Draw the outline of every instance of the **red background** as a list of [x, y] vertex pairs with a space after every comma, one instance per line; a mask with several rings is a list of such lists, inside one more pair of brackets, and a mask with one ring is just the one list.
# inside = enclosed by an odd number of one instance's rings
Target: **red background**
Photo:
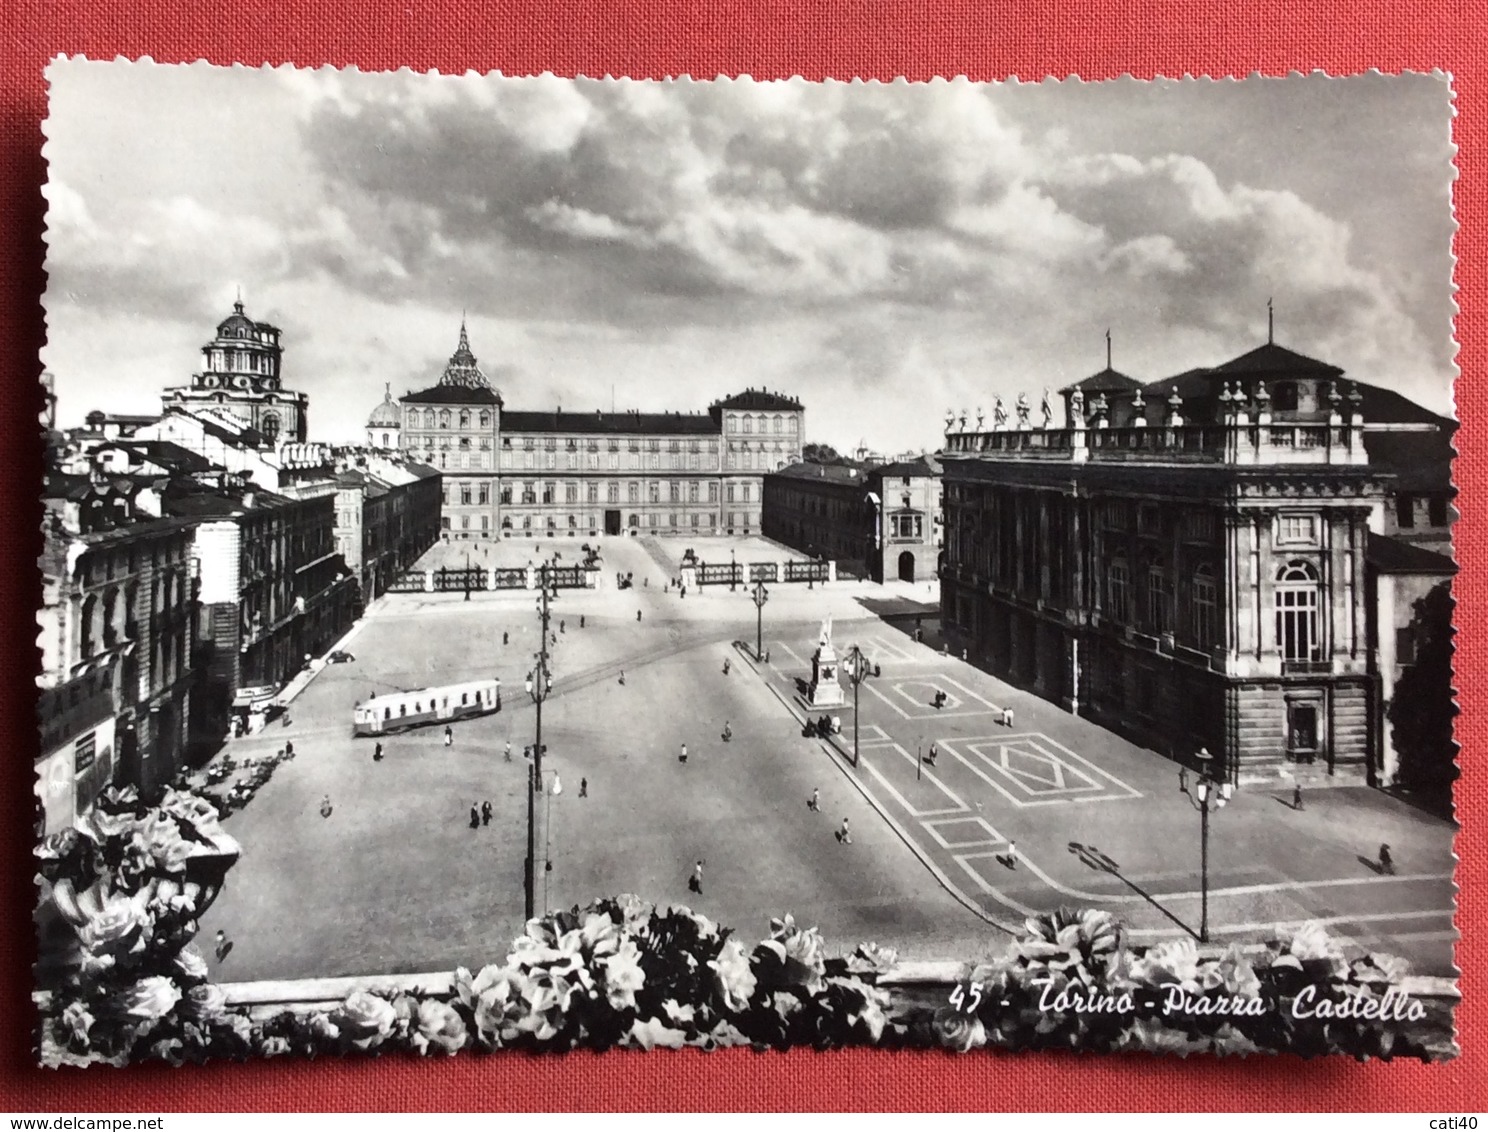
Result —
[[[1478, 493], [1488, 429], [1488, 393], [1478, 383], [1488, 345], [1488, 77], [1488, 2], [1349, 3], [1344, 0], [1167, 2], [769, 3], [591, 0], [436, 0], [332, 4], [246, 0], [202, 6], [165, 0], [0, 0], [0, 579], [0, 655], [3, 860], [0, 905], [13, 911], [0, 928], [0, 1108], [57, 1113], [115, 1110], [684, 1109], [1371, 1109], [1445, 1112], [1488, 1109], [1488, 1040], [1482, 971], [1488, 936], [1483, 900], [1485, 775], [1472, 752], [1488, 730], [1474, 677], [1486, 657], [1484, 495]], [[1442, 1066], [1263, 1059], [848, 1053], [619, 1053], [542, 1058], [477, 1056], [423, 1063], [406, 1057], [45, 1072], [29, 1064], [29, 836], [38, 536], [37, 352], [43, 340], [43, 64], [58, 53], [247, 63], [575, 74], [878, 78], [968, 75], [973, 79], [1268, 74], [1443, 69], [1455, 76], [1458, 220], [1460, 484], [1459, 737], [1467, 752], [1457, 806], [1470, 817], [1458, 841], [1463, 1005], [1458, 1015], [1464, 1057]]]

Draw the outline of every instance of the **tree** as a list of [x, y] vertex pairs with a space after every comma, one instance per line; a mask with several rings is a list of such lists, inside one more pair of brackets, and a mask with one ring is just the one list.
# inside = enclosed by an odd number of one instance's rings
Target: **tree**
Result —
[[818, 443], [807, 443], [803, 446], [802, 455], [805, 462], [821, 464], [843, 464], [843, 458], [831, 445]]
[[1414, 662], [1397, 681], [1388, 715], [1399, 760], [1398, 785], [1419, 796], [1424, 803], [1450, 815], [1453, 782], [1458, 778], [1453, 722], [1459, 712], [1454, 701], [1452, 658], [1454, 654], [1451, 583], [1444, 580], [1413, 604], [1414, 615], [1411, 626], [1417, 644]]

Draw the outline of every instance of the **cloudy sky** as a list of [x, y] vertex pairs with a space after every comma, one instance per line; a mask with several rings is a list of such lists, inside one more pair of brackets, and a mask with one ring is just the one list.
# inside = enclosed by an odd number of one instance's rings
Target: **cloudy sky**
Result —
[[945, 412], [1076, 380], [1102, 367], [1108, 326], [1118, 368], [1146, 380], [1229, 359], [1265, 340], [1267, 297], [1276, 303], [1277, 341], [1447, 412], [1451, 408], [1450, 91], [1441, 78], [1376, 76], [1216, 82], [999, 85], [965, 84], [637, 83], [58, 62], [50, 68], [47, 367], [56, 375], [61, 422], [78, 423], [88, 410], [152, 411], [163, 385], [185, 383], [240, 288], [249, 315], [284, 328], [286, 384], [310, 394], [313, 438], [354, 439], [388, 382], [396, 394], [435, 382], [467, 312], [472, 347], [511, 409], [694, 409], [747, 386], [786, 390], [805, 402], [810, 439], [895, 450], [936, 446]]

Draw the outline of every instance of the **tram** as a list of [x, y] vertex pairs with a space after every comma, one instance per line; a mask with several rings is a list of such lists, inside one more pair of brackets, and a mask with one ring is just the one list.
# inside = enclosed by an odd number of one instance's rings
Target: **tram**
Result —
[[430, 724], [446, 724], [453, 721], [494, 713], [501, 710], [500, 680], [491, 679], [378, 695], [354, 707], [354, 736], [377, 736], [391, 734]]

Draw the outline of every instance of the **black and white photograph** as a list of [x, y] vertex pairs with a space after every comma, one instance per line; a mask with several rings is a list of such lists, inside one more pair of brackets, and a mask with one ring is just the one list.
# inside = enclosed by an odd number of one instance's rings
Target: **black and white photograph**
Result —
[[1017, 82], [649, 81], [58, 60], [47, 69], [45, 420], [35, 806], [36, 1058], [46, 1067], [329, 1055], [801, 1046], [1447, 1059], [1456, 1055], [1454, 579], [1453, 92], [1447, 75]]

